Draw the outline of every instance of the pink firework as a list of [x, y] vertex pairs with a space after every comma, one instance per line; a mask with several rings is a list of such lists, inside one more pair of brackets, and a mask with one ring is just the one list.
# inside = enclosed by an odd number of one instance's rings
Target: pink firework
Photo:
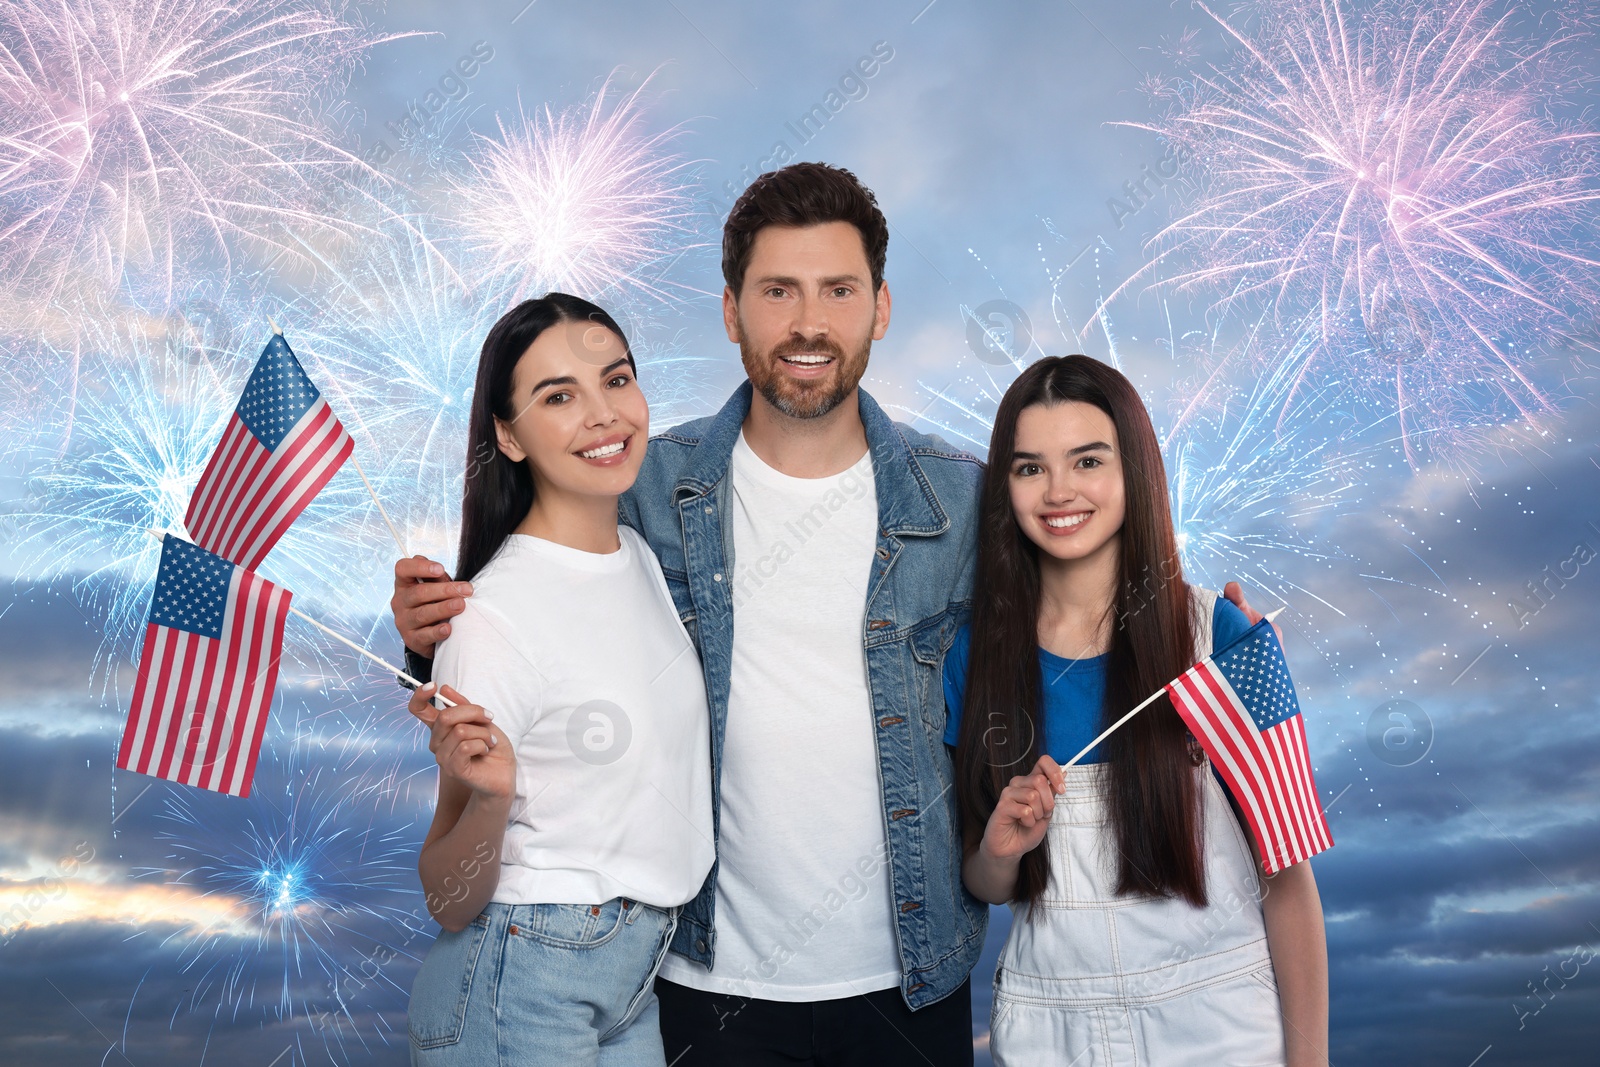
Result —
[[112, 287], [136, 275], [170, 294], [181, 269], [224, 264], [239, 239], [272, 241], [287, 228], [302, 231], [333, 225], [314, 208], [316, 188], [335, 170], [358, 162], [331, 143], [319, 116], [362, 51], [377, 40], [337, 10], [316, 0], [263, 3], [204, 0], [6, 0], [0, 11], [0, 278], [47, 300], [72, 289]]
[[488, 256], [494, 272], [511, 286], [512, 300], [558, 288], [593, 300], [620, 290], [660, 294], [657, 267], [669, 256], [687, 248], [692, 200], [684, 179], [684, 163], [668, 150], [674, 131], [648, 133], [638, 105], [643, 85], [608, 105], [608, 82], [587, 106], [500, 123], [499, 138], [479, 137], [470, 159], [471, 171], [455, 185], [456, 210], [472, 249]]
[[1447, 453], [1491, 425], [1528, 422], [1553, 410], [1553, 397], [1535, 380], [1543, 353], [1578, 342], [1576, 317], [1600, 300], [1600, 263], [1593, 257], [1600, 186], [1600, 145], [1595, 134], [1554, 117], [1578, 72], [1570, 60], [1578, 32], [1570, 26], [1533, 41], [1484, 0], [1440, 5], [1432, 0], [1379, 0], [1355, 13], [1339, 0], [1267, 0], [1249, 30], [1208, 10], [1235, 45], [1230, 63], [1196, 76], [1177, 92], [1164, 119], [1140, 126], [1168, 139], [1184, 169], [1178, 217], [1152, 240], [1153, 258], [1136, 278], [1164, 274], [1163, 284], [1213, 297], [1218, 307], [1269, 308], [1287, 334], [1316, 341], [1320, 349], [1301, 374], [1351, 382], [1400, 419], [1408, 457], [1416, 463], [1421, 445]]

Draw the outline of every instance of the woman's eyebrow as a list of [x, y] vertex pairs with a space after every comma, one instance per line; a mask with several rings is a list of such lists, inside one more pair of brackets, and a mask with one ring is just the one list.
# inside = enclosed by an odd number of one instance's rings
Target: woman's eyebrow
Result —
[[530, 391], [530, 395], [536, 394], [547, 387], [555, 385], [573, 385], [577, 384], [577, 379], [572, 376], [569, 375], [549, 378], [542, 380], [534, 385]]
[[[557, 385], [577, 385], [577, 379], [570, 375], [566, 375], [544, 379], [535, 384], [530, 391], [530, 395], [536, 394], [547, 387]], [[605, 376], [619, 367], [628, 363], [628, 358], [623, 356], [604, 367], [599, 372], [601, 376]]]

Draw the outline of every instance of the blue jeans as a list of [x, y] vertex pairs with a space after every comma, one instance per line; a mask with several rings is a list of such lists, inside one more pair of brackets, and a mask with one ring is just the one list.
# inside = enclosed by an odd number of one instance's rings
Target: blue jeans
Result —
[[461, 932], [441, 931], [415, 978], [407, 1016], [413, 1067], [447, 1067], [516, 1064], [531, 1067], [661, 1067], [665, 1064], [653, 983], [682, 908], [664, 910], [622, 898], [595, 905], [552, 904], [514, 905], [492, 903]]

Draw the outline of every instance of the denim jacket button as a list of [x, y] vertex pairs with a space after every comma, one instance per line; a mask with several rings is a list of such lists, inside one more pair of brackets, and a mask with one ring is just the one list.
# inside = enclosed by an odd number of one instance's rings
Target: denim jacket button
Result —
[[720, 573], [714, 573], [713, 578], [714, 582], [721, 582], [723, 579], [723, 575]]
[[707, 950], [707, 945], [705, 939], [698, 939], [695, 943], [697, 951], [706, 952]]

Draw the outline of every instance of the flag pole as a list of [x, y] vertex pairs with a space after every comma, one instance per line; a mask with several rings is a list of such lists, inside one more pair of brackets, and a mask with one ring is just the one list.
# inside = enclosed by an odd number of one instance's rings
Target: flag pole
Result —
[[[1066, 763], [1062, 765], [1062, 769], [1076, 765], [1079, 761], [1107, 737], [1129, 721], [1138, 713], [1167, 691], [1164, 687], [1148, 697], [1137, 706], [1108, 727]], [[1262, 617], [1269, 623], [1285, 609], [1278, 608]]]
[[[370, 651], [302, 612], [291, 605], [288, 611], [354, 651], [378, 664], [408, 683], [415, 688], [421, 688], [423, 683]], [[454, 702], [439, 694], [436, 698], [450, 706], [455, 706]]]
[[[425, 684], [399, 668], [296, 608], [291, 604], [288, 611], [359, 654], [366, 657], [391, 672], [415, 688], [420, 688]], [[158, 541], [164, 541], [168, 534], [150, 528], [147, 532]], [[455, 702], [437, 693], [435, 698], [450, 706], [455, 706]]]
[[1106, 729], [1079, 752], [1072, 759], [1062, 766], [1063, 770], [1076, 764], [1103, 740], [1130, 720], [1140, 711], [1154, 701], [1166, 691], [1164, 687], [1150, 696]]
[[367, 490], [372, 500], [386, 524], [396, 545], [399, 549], [402, 557], [407, 557], [409, 553], [398, 530], [388, 515], [366, 475], [359, 462], [352, 453], [351, 462]]

